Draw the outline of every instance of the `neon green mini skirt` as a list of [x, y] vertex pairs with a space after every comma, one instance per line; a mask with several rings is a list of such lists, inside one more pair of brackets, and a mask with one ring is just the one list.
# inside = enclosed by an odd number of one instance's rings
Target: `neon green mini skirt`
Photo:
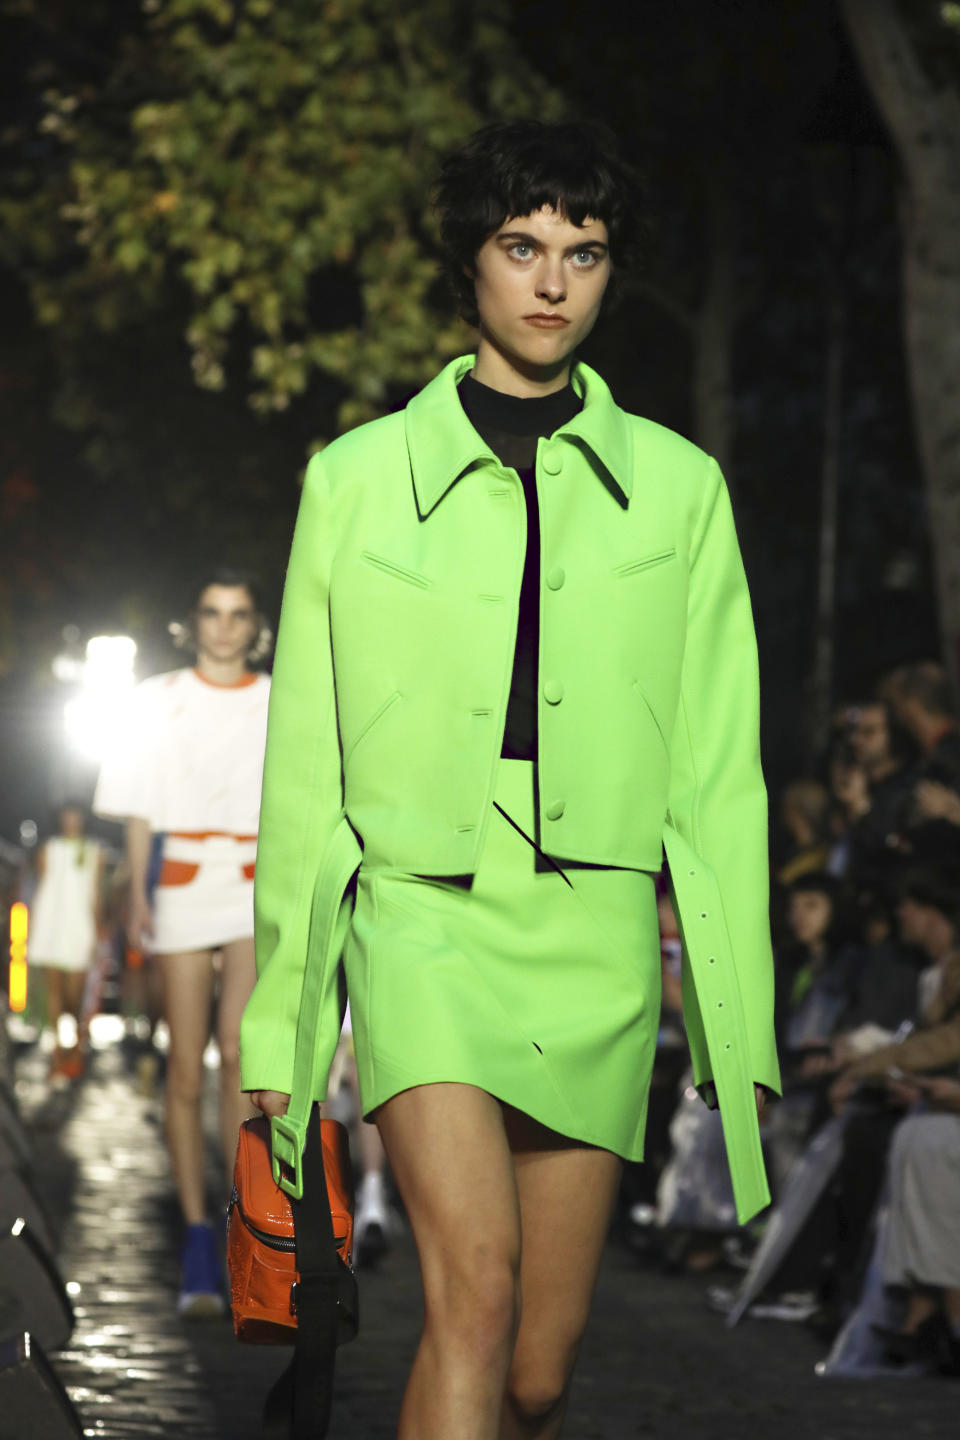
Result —
[[660, 956], [654, 876], [648, 872], [548, 861], [535, 847], [535, 766], [531, 761], [500, 760], [495, 801], [478, 870], [472, 878], [431, 877], [360, 866], [353, 916], [344, 951], [362, 1106], [365, 1116], [401, 1090], [428, 1083], [459, 1082], [477, 1086], [559, 1133], [634, 1160], [642, 1158], [647, 1103], [660, 1011]]

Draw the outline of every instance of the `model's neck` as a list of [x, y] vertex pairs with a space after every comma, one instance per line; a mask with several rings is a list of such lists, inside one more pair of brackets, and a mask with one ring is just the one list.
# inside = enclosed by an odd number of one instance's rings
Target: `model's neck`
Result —
[[219, 661], [201, 653], [197, 658], [196, 670], [200, 677], [212, 684], [227, 687], [236, 685], [245, 679], [249, 673], [244, 658], [225, 661]]
[[472, 372], [473, 378], [489, 388], [520, 398], [534, 398], [556, 393], [569, 384], [572, 359], [570, 355], [552, 367], [529, 366], [516, 356], [509, 356], [495, 346], [482, 332], [476, 359]]

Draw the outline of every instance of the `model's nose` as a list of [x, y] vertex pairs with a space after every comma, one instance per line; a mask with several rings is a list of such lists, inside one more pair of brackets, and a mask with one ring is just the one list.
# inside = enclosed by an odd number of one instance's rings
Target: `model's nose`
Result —
[[546, 299], [552, 304], [556, 304], [565, 298], [566, 288], [562, 270], [546, 270], [539, 278], [537, 289], [538, 298]]

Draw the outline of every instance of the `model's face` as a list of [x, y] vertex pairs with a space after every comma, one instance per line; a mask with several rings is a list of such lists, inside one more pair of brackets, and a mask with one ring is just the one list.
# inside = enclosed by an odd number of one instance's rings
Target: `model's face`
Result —
[[228, 663], [244, 659], [252, 647], [259, 628], [259, 621], [251, 595], [243, 586], [207, 586], [201, 596], [196, 610], [196, 637], [198, 654], [221, 663]]
[[814, 945], [821, 941], [825, 936], [831, 920], [832, 904], [828, 896], [818, 891], [797, 891], [790, 896], [788, 910], [788, 923], [797, 940], [803, 945]]
[[871, 705], [862, 708], [851, 730], [851, 743], [854, 754], [859, 764], [868, 766], [888, 759], [890, 752], [890, 739], [885, 710], [882, 706]]
[[587, 218], [581, 227], [549, 206], [531, 214], [506, 220], [478, 251], [473, 274], [482, 341], [493, 347], [518, 373], [544, 377], [562, 370], [594, 326], [611, 272], [607, 228], [604, 222]]
[[77, 809], [69, 808], [61, 811], [60, 822], [60, 831], [63, 836], [69, 838], [80, 838], [84, 833], [85, 821], [83, 812]]

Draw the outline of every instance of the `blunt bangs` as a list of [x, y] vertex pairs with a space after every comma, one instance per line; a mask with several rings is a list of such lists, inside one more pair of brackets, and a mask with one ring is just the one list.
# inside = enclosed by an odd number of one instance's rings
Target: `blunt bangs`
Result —
[[614, 272], [636, 268], [647, 227], [641, 182], [633, 169], [620, 158], [612, 133], [597, 124], [586, 122], [547, 123], [533, 120], [498, 121], [481, 129], [442, 162], [436, 192], [444, 270], [464, 318], [473, 325], [478, 320], [471, 271], [480, 246], [507, 220], [550, 207], [579, 227], [588, 219], [601, 220], [607, 227]]

